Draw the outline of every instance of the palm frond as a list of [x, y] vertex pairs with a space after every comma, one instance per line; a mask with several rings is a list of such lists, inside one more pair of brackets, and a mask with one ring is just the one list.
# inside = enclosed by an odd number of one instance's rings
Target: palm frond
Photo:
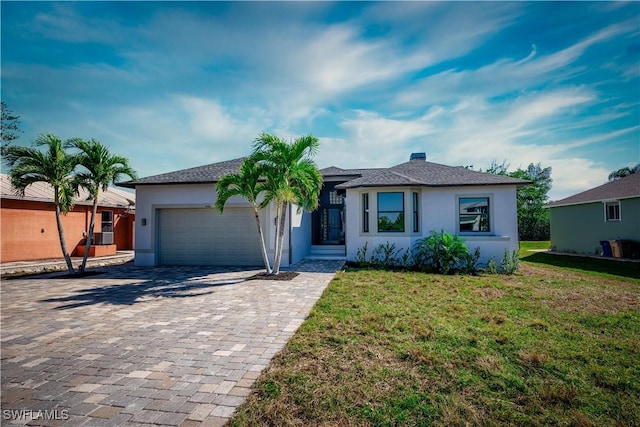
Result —
[[110, 184], [119, 182], [123, 177], [127, 176], [132, 179], [136, 179], [138, 174], [130, 167], [128, 159], [122, 156], [112, 154], [107, 146], [94, 139], [87, 141], [80, 138], [74, 138], [67, 141], [65, 145], [70, 148], [78, 149], [77, 157], [79, 165], [85, 170], [81, 173], [83, 177], [81, 186], [85, 187], [94, 198], [97, 196], [99, 190], [106, 191]]

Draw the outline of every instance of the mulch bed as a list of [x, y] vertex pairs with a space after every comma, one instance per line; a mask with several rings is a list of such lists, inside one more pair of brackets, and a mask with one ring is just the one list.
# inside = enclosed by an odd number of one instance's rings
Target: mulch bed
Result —
[[265, 273], [260, 273], [250, 277], [246, 280], [272, 280], [285, 281], [289, 281], [293, 279], [300, 274], [296, 272], [281, 272], [277, 275], [268, 275]]

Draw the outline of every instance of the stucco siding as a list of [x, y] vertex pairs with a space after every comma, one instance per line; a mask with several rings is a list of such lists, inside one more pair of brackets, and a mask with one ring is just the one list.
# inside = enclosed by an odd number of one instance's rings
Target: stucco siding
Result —
[[298, 212], [297, 208], [294, 206], [291, 213], [291, 263], [294, 264], [304, 259], [308, 255], [312, 240], [311, 219], [311, 213], [306, 211]]
[[552, 249], [562, 252], [589, 254], [599, 254], [603, 251], [599, 241], [622, 239], [640, 241], [640, 198], [620, 200], [620, 221], [605, 221], [604, 207], [602, 202], [597, 202], [579, 205], [550, 207], [551, 243]]
[[[217, 199], [215, 184], [182, 184], [177, 185], [137, 186], [136, 191], [137, 208], [136, 212], [135, 243], [135, 264], [141, 266], [152, 266], [158, 264], [157, 244], [158, 222], [158, 211], [162, 209], [201, 208], [215, 209], [215, 203]], [[264, 220], [262, 224], [269, 257], [272, 262], [275, 245], [275, 210], [274, 206], [269, 206], [263, 214]], [[241, 197], [233, 197], [227, 201], [225, 207], [251, 207], [250, 203]], [[288, 230], [285, 234], [285, 245], [282, 256], [282, 266], [287, 266], [289, 262], [289, 252], [288, 243], [289, 235]], [[289, 219], [287, 219], [287, 229], [289, 224]], [[255, 228], [255, 223], [250, 226]]]
[[[348, 189], [346, 197], [347, 211], [347, 259], [354, 261], [358, 250], [366, 243], [370, 254], [377, 245], [386, 243], [395, 244], [398, 249], [412, 248], [419, 239], [429, 236], [432, 231], [445, 231], [452, 234], [460, 234], [465, 240], [470, 250], [480, 247], [481, 253], [480, 263], [485, 263], [493, 256], [498, 262], [502, 259], [505, 249], [511, 251], [519, 249], [517, 222], [516, 197], [516, 186], [469, 186], [440, 188], [426, 187], [383, 187]], [[491, 231], [486, 233], [461, 233], [458, 229], [458, 201], [459, 197], [490, 197]], [[405, 224], [405, 232], [377, 232], [377, 192], [404, 192]], [[362, 231], [362, 193], [369, 193], [369, 233]], [[419, 232], [413, 232], [412, 205], [412, 192], [419, 193]]]
[[[6, 262], [62, 258], [55, 216], [55, 209], [52, 203], [7, 199], [2, 199], [0, 235], [3, 237], [0, 252], [0, 261]], [[73, 210], [61, 217], [67, 249], [72, 256], [82, 256], [76, 249], [79, 245], [83, 244], [90, 221], [92, 206], [84, 205], [75, 205]], [[94, 228], [95, 232], [101, 232], [101, 211], [113, 211], [114, 231], [114, 242], [118, 249], [124, 250], [133, 249], [133, 214], [125, 214], [122, 208], [105, 208], [99, 207]]]

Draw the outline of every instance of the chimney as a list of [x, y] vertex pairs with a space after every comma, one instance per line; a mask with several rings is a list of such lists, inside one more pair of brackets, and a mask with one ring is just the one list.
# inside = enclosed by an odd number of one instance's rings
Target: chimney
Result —
[[410, 161], [419, 160], [426, 161], [426, 153], [424, 152], [415, 152], [417, 153], [412, 153], [410, 156]]

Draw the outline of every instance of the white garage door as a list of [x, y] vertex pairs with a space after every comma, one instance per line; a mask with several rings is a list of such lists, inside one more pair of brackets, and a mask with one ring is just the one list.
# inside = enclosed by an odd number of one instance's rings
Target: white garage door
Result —
[[159, 263], [163, 265], [218, 265], [241, 266], [259, 266], [263, 264], [259, 240], [252, 208], [225, 208], [223, 216], [215, 209], [207, 208], [199, 209], [159, 209]]

